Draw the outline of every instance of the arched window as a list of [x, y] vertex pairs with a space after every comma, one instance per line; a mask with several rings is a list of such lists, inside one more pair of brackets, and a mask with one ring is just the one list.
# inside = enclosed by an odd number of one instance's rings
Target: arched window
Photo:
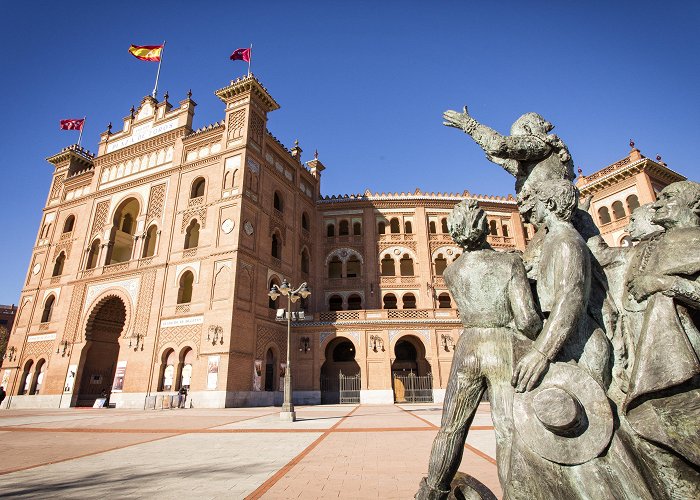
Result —
[[412, 293], [407, 293], [405, 294], [404, 294], [402, 299], [403, 303], [403, 309], [416, 309], [416, 299], [414, 294]]
[[362, 300], [359, 294], [353, 294], [348, 297], [348, 310], [358, 310], [362, 309]]
[[333, 256], [331, 260], [328, 265], [328, 278], [342, 278], [342, 262], [338, 256]]
[[414, 271], [413, 260], [408, 254], [404, 254], [400, 261], [400, 272], [401, 276], [414, 276]]
[[435, 274], [438, 276], [442, 276], [447, 266], [447, 261], [443, 256], [442, 254], [438, 254], [437, 258], [435, 260]]
[[381, 276], [395, 276], [395, 263], [393, 259], [387, 254], [381, 261]]
[[192, 299], [193, 286], [194, 280], [194, 276], [192, 272], [188, 270], [183, 273], [180, 279], [178, 292], [177, 303], [179, 304], [190, 303]]
[[271, 254], [273, 258], [281, 259], [281, 243], [280, 238], [276, 232], [272, 234], [271, 243]]
[[304, 248], [301, 253], [301, 269], [302, 273], [306, 273], [307, 274], [309, 273], [310, 263], [310, 259], [308, 249]]
[[383, 308], [386, 309], [397, 309], [397, 299], [395, 295], [391, 293], [387, 293], [383, 298]]
[[89, 250], [87, 262], [86, 269], [92, 269], [96, 267], [99, 254], [100, 244], [100, 240], [96, 239], [91, 245]]
[[393, 217], [390, 221], [390, 230], [392, 234], [396, 234], [400, 233], [400, 223], [398, 219]]
[[434, 234], [438, 233], [437, 232], [436, 229], [436, 225], [435, 221], [431, 221], [433, 220], [429, 221], [429, 233]]
[[627, 197], [626, 201], [628, 212], [629, 213], [631, 214], [634, 210], [640, 206], [640, 204], [637, 195], [634, 195], [634, 194]]
[[412, 225], [411, 221], [405, 221], [404, 226], [404, 233], [407, 234], [412, 234]]
[[195, 353], [192, 348], [186, 347], [180, 352], [179, 363], [179, 385], [178, 389], [184, 387], [188, 389], [190, 388], [192, 373], [192, 367], [195, 357]]
[[43, 311], [41, 319], [41, 323], [46, 323], [51, 321], [52, 314], [55, 301], [55, 296], [51, 294], [45, 302]]
[[495, 220], [491, 220], [490, 222], [489, 220], [489, 234], [495, 236], [498, 234], [497, 229], [497, 223]]
[[72, 232], [74, 227], [75, 219], [74, 215], [70, 215], [66, 220], [64, 224], [63, 233], [67, 233]]
[[503, 224], [501, 227], [502, 231], [502, 235], [505, 237], [507, 237], [509, 236], [509, 232], [508, 227], [506, 224]]
[[198, 177], [192, 184], [190, 198], [197, 198], [203, 196], [205, 191], [206, 182], [204, 178]]
[[332, 311], [338, 311], [343, 310], [343, 300], [341, 296], [337, 295], [332, 295], [329, 299], [329, 310]]
[[31, 381], [31, 377], [30, 375], [33, 364], [33, 360], [28, 360], [25, 365], [19, 385], [17, 394], [20, 395], [28, 394], [30, 389]]
[[625, 216], [625, 213], [623, 205], [621, 201], [615, 201], [612, 205], [613, 216], [617, 221]]
[[265, 391], [275, 391], [275, 374], [277, 362], [272, 349], [271, 348], [266, 352], [265, 371]]
[[327, 225], [327, 237], [334, 237], [335, 235], [335, 225], [331, 223]]
[[309, 217], [308, 215], [305, 211], [303, 214], [302, 212], [301, 224], [303, 229], [308, 231], [310, 228], [309, 221]]
[[145, 237], [142, 257], [144, 258], [153, 256], [155, 253], [156, 244], [157, 236], [157, 227], [154, 223], [148, 229]]
[[449, 294], [445, 292], [442, 292], [438, 297], [439, 308], [451, 308], [451, 300]]
[[[277, 299], [273, 300], [272, 298], [268, 297], [268, 307], [271, 309], [278, 309], [278, 304], [279, 296]], [[268, 289], [272, 291], [273, 285], [278, 285], [279, 287], [280, 283], [274, 278], [272, 278], [269, 283]]]
[[43, 358], [38, 361], [34, 370], [34, 374], [32, 382], [30, 387], [29, 394], [34, 395], [39, 394], [43, 381], [46, 369], [46, 362]]
[[378, 230], [378, 234], [385, 234], [386, 232], [386, 225], [384, 221], [379, 221], [378, 224], [377, 228]]
[[176, 357], [174, 349], [169, 349], [164, 352], [162, 356], [161, 378], [160, 391], [173, 391], [175, 375], [175, 365]]
[[599, 220], [601, 225], [607, 224], [611, 222], [611, 219], [609, 211], [607, 207], [604, 206], [598, 209], [598, 214]]
[[196, 219], [193, 219], [187, 228], [186, 232], [184, 245], [184, 249], [194, 248], [198, 246], [199, 234], [200, 226]]
[[361, 265], [360, 261], [357, 257], [353, 255], [348, 260], [346, 263], [346, 277], [350, 278], [357, 277], [361, 276]]
[[53, 277], [59, 276], [63, 274], [64, 265], [66, 257], [64, 253], [62, 251], [56, 259], [52, 274]]
[[129, 261], [132, 257], [134, 241], [134, 237], [136, 230], [136, 220], [140, 211], [140, 206], [138, 201], [134, 198], [129, 198], [122, 203], [115, 212], [113, 222], [113, 227], [110, 236], [110, 245], [105, 263], [112, 264]]
[[275, 191], [274, 193], [273, 204], [274, 207], [277, 211], [282, 212], [283, 210], [283, 203], [282, 198], [279, 192]]
[[441, 221], [441, 229], [442, 233], [446, 234], [450, 233], [449, 232], [447, 224], [447, 218], [442, 218]]
[[361, 235], [362, 233], [361, 229], [362, 227], [360, 222], [354, 222], [353, 225], [353, 235]]
[[345, 236], [349, 235], [349, 224], [347, 220], [341, 220], [339, 223], [339, 230], [338, 232], [339, 236]]

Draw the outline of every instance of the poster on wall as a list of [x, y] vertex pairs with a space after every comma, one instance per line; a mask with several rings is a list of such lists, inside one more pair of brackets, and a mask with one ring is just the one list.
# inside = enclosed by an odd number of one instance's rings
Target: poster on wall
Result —
[[77, 371], [77, 363], [69, 365], [64, 386], [64, 392], [69, 393], [73, 391], [74, 382]]
[[255, 360], [254, 364], [253, 385], [253, 391], [262, 391], [262, 360]]
[[173, 385], [174, 373], [175, 368], [174, 365], [167, 365], [164, 371], [163, 390], [166, 391], [170, 391]]
[[181, 382], [181, 386], [189, 389], [191, 382], [192, 369], [192, 365], [190, 364], [185, 364], [182, 369]]
[[11, 370], [10, 369], [6, 369], [3, 373], [1, 386], [7, 390], [8, 388], [10, 374]]
[[216, 356], [208, 356], [207, 389], [211, 390], [216, 389], [218, 381], [218, 375], [220, 356], [216, 355]]
[[125, 374], [126, 369], [127, 361], [118, 361], [116, 369], [113, 383], [112, 392], [120, 392], [123, 390]]

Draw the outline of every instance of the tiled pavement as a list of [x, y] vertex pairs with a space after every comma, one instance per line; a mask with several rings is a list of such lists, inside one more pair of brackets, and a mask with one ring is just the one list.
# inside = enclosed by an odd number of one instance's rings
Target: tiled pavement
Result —
[[[147, 411], [105, 409], [65, 410], [0, 410], [0, 497], [37, 498], [87, 498], [104, 497], [141, 498], [159, 496], [168, 498], [286, 499], [290, 498], [411, 499], [427, 469], [428, 457], [441, 415], [440, 405], [351, 406], [297, 406], [298, 422], [290, 423], [279, 421], [279, 408], [198, 409]], [[500, 498], [501, 494], [495, 467], [495, 441], [487, 403], [482, 404], [474, 421], [460, 470], [473, 476]]]

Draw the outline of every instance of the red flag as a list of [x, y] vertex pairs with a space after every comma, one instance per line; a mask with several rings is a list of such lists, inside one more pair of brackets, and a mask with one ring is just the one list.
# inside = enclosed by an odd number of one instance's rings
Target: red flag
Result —
[[232, 53], [230, 57], [231, 60], [241, 60], [245, 62], [250, 62], [251, 50], [250, 48], [239, 48]]
[[60, 130], [82, 130], [84, 123], [85, 119], [65, 119], [60, 121]]

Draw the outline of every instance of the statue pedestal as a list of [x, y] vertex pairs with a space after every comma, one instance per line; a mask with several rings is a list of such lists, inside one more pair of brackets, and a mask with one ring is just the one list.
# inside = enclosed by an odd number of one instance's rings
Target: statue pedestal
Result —
[[280, 414], [280, 420], [283, 421], [292, 422], [296, 421], [296, 412], [294, 411], [281, 411]]

